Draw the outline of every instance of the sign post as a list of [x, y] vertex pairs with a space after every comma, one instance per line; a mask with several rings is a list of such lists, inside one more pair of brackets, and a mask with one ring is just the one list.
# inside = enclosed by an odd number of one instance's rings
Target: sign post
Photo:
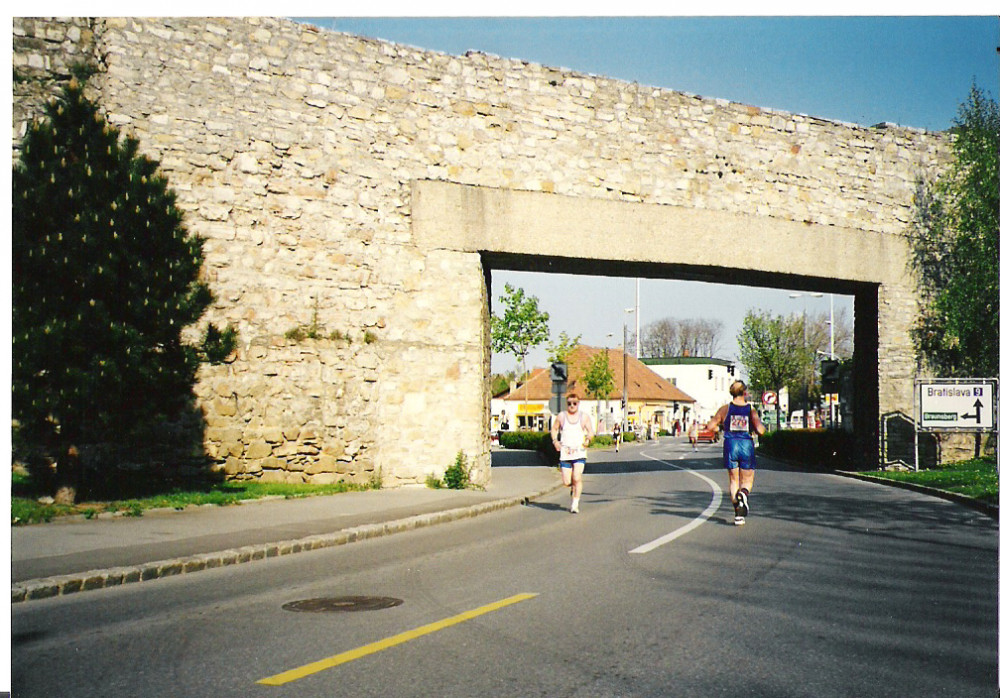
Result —
[[553, 362], [550, 367], [550, 379], [552, 386], [552, 395], [549, 403], [550, 411], [553, 415], [557, 415], [562, 411], [568, 378], [568, 368], [566, 363], [562, 362]]
[[915, 379], [915, 411], [916, 417], [914, 421], [915, 469], [919, 471], [919, 431], [955, 431], [992, 432], [996, 430], [997, 379], [970, 379]]

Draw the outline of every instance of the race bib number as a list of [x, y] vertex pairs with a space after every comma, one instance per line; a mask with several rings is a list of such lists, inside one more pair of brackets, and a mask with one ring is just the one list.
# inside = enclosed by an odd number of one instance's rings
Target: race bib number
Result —
[[563, 446], [562, 452], [566, 460], [576, 459], [584, 457], [584, 450], [583, 448], [568, 446]]
[[730, 418], [730, 432], [749, 432], [749, 417], [745, 415], [732, 415]]

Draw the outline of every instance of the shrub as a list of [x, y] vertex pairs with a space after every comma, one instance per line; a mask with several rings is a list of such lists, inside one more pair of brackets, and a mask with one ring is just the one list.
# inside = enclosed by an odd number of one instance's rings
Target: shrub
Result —
[[540, 453], [550, 462], [554, 463], [558, 461], [558, 455], [552, 443], [550, 432], [516, 431], [509, 431], [500, 433], [500, 445], [506, 448], [511, 449], [534, 450]]
[[501, 432], [499, 440], [502, 447], [510, 449], [541, 450], [542, 442], [551, 440], [549, 432], [521, 431], [508, 431]]
[[842, 430], [790, 430], [786, 429], [767, 433], [760, 437], [759, 449], [762, 454], [790, 460], [804, 464], [833, 470], [849, 467], [851, 463], [852, 440], [850, 434]]
[[468, 466], [466, 456], [463, 451], [459, 451], [453, 464], [446, 469], [443, 480], [446, 486], [450, 489], [464, 489], [468, 488], [470, 483]]

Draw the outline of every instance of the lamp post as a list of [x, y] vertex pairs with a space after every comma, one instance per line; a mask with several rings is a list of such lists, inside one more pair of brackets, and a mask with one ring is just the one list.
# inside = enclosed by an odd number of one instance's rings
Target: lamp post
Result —
[[635, 291], [636, 295], [635, 300], [635, 327], [636, 331], [635, 338], [635, 350], [636, 358], [640, 359], [640, 280], [637, 276], [636, 281], [636, 287]]
[[[828, 294], [830, 302], [829, 307], [829, 336], [830, 340], [829, 355], [829, 360], [836, 361], [834, 337], [834, 319], [833, 294]], [[837, 421], [834, 414], [833, 395], [828, 393], [827, 395], [828, 409], [828, 415], [831, 426], [835, 426]]]
[[[802, 417], [803, 423], [803, 428], [807, 428], [808, 398], [808, 384], [806, 380], [806, 376], [803, 376], [803, 413]], [[806, 310], [803, 308], [803, 346], [807, 355], [810, 354], [808, 346], [808, 342], [806, 330], [807, 316]], [[795, 299], [805, 297], [822, 298], [824, 294], [812, 292], [807, 294], [797, 293], [788, 294], [790, 298]]]
[[837, 360], [834, 351], [834, 317], [833, 294], [829, 294], [829, 310], [830, 308], [828, 324], [829, 323], [830, 353], [830, 360]]
[[[628, 391], [627, 352], [625, 348], [627, 343], [627, 321], [623, 325], [623, 396], [622, 400], [623, 414], [623, 433], [628, 425]], [[627, 314], [636, 311], [636, 308], [628, 308], [623, 311]]]
[[[608, 413], [613, 414], [613, 407], [610, 406], [609, 395], [605, 400], [605, 404], [604, 417], [606, 421], [606, 424], [610, 424], [611, 421]], [[605, 358], [607, 361], [608, 357], [608, 349], [610, 344], [610, 340], [614, 337], [614, 333], [607, 333], [606, 337]], [[610, 363], [607, 364], [610, 371]]]

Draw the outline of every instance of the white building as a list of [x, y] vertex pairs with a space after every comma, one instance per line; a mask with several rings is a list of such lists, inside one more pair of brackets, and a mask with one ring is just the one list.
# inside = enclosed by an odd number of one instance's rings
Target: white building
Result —
[[673, 357], [671, 358], [645, 358], [640, 360], [658, 375], [667, 380], [695, 400], [694, 411], [694, 419], [700, 422], [708, 421], [721, 406], [731, 401], [729, 390], [732, 381], [743, 378], [734, 362], [721, 359], [698, 357]]
[[[620, 349], [607, 349], [578, 344], [567, 359], [568, 377], [567, 390], [574, 390], [580, 398], [580, 411], [590, 415], [597, 433], [610, 433], [615, 424], [625, 424], [626, 429], [638, 430], [653, 428], [654, 433], [661, 429], [669, 431], [675, 422], [687, 424], [695, 401], [693, 397]], [[522, 385], [491, 400], [491, 431], [501, 430], [506, 423], [509, 429], [547, 430], [552, 415], [549, 402], [552, 395], [552, 385], [548, 369], [536, 368]], [[588, 366], [599, 354], [606, 354], [614, 385], [606, 399], [596, 400], [587, 394], [582, 381]], [[622, 406], [627, 394], [627, 415]], [[628, 391], [624, 390], [626, 373], [628, 378]]]

